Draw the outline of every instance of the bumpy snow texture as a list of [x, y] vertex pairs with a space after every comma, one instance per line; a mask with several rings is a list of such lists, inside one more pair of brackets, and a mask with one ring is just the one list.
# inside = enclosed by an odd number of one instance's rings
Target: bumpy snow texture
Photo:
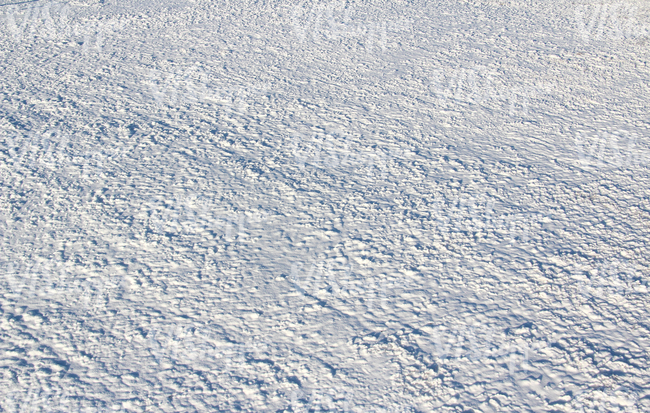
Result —
[[650, 198], [650, 3], [643, 1], [432, 0], [426, 1], [124, 0], [29, 1], [3, 0], [0, 6], [0, 368], [0, 411], [145, 412], [284, 411], [393, 412], [650, 411], [648, 298]]

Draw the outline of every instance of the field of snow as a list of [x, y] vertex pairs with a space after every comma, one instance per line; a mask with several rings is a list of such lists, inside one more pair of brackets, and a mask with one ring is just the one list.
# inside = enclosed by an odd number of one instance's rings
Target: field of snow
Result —
[[236, 411], [257, 412], [639, 412], [650, 411], [650, 175], [650, 5], [647, 1], [499, 0], [285, 1], [265, 0], [96, 0], [40, 1], [0, 0], [0, 407], [0, 411], [123, 412]]

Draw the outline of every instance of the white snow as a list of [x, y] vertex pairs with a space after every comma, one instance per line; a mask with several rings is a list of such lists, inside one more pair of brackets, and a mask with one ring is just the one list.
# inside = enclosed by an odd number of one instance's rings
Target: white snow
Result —
[[201, 411], [496, 412], [500, 411], [637, 412], [650, 410], [648, 321], [650, 114], [650, 4], [644, 1], [584, 2], [570, 0], [348, 1], [160, 0], [0, 1], [0, 229], [3, 235], [0, 262], [0, 411]]

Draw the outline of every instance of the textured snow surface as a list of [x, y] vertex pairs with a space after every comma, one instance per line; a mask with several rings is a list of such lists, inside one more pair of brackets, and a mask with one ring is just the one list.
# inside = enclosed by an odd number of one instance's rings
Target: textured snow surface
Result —
[[0, 12], [0, 335], [0, 411], [164, 412], [197, 411], [499, 412], [503, 411], [636, 412], [650, 411], [650, 382], [648, 304], [650, 196], [650, 4], [645, 1], [593, 2], [512, 0], [327, 2], [141, 0], [1, 1]]

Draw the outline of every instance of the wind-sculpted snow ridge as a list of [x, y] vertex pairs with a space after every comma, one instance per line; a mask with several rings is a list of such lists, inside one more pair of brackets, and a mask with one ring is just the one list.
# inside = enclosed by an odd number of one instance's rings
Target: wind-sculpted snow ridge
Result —
[[650, 7], [639, 1], [604, 2], [499, 0], [409, 2], [133, 1], [4, 2], [0, 9], [0, 232], [0, 411], [40, 411], [497, 412], [502, 411], [641, 412], [650, 410], [648, 304], [650, 120], [648, 114]]

